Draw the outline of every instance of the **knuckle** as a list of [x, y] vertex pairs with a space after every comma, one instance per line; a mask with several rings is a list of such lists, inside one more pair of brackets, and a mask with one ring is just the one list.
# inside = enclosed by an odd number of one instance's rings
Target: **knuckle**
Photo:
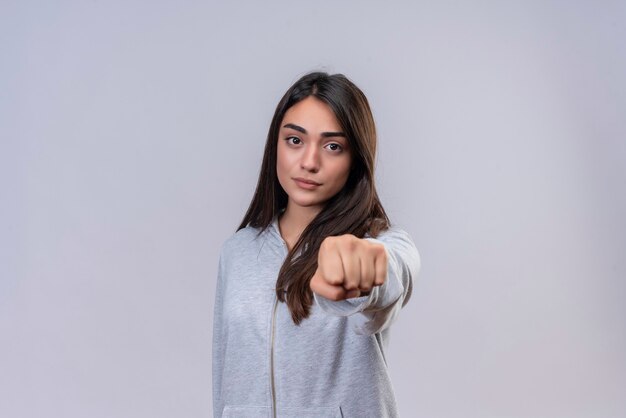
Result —
[[343, 288], [344, 287], [347, 290], [353, 290], [358, 288], [358, 283], [354, 280], [347, 280], [344, 284]]
[[344, 235], [337, 236], [335, 241], [337, 245], [341, 246], [342, 249], [349, 251], [354, 251], [358, 244], [358, 238], [351, 234], [342, 234]]
[[323, 249], [325, 250], [331, 247], [335, 244], [336, 240], [336, 237], [332, 236], [329, 236], [325, 238], [320, 245], [320, 249], [324, 248]]
[[326, 282], [330, 283], [331, 284], [339, 284], [343, 282], [344, 281], [342, 277], [338, 275], [335, 275], [331, 274], [327, 276], [326, 277]]
[[382, 257], [386, 258], [387, 257], [387, 253], [384, 245], [382, 244], [375, 244], [374, 250], [376, 255]]

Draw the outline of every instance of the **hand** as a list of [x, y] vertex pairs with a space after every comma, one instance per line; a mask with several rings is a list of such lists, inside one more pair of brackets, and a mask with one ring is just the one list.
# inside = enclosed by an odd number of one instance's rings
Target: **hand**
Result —
[[383, 285], [386, 279], [388, 263], [386, 250], [383, 244], [362, 239], [350, 234], [327, 237], [320, 246], [318, 254], [318, 267], [311, 280], [310, 285], [312, 291], [328, 299], [337, 301], [361, 296], [362, 292], [369, 292], [373, 287]]

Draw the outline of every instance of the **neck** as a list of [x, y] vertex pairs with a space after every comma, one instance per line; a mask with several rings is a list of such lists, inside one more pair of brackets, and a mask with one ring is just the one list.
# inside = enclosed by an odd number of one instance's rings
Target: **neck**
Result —
[[316, 206], [308, 207], [294, 206], [289, 204], [279, 219], [279, 228], [281, 235], [287, 244], [290, 251], [291, 250], [304, 230], [317, 215], [321, 210], [321, 208]]

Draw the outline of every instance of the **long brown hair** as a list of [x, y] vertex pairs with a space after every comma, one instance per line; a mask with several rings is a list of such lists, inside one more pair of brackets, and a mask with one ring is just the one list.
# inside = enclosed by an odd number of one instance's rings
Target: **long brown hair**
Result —
[[[270, 225], [274, 217], [287, 206], [288, 196], [278, 181], [276, 168], [277, 160], [277, 147], [280, 125], [287, 110], [295, 104], [309, 96], [314, 96], [327, 104], [332, 110], [348, 140], [352, 153], [352, 167], [347, 181], [343, 189], [326, 202], [325, 206], [304, 230], [282, 265], [276, 283], [276, 291], [279, 301], [287, 303], [294, 323], [298, 324], [309, 316], [313, 298], [309, 283], [317, 268], [318, 251], [325, 237], [351, 234], [362, 239], [366, 233], [373, 237], [390, 227], [390, 221], [384, 210], [376, 192], [374, 174], [376, 151], [376, 128], [369, 104], [363, 92], [345, 76], [341, 74], [330, 75], [324, 72], [313, 72], [303, 76], [289, 88], [278, 104], [270, 125], [258, 182], [252, 201], [238, 229], [248, 226], [259, 228], [261, 233]], [[294, 257], [301, 248], [302, 252], [298, 257]]]

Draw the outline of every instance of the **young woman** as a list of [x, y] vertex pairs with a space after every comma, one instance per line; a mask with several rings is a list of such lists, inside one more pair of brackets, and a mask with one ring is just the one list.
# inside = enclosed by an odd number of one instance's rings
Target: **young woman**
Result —
[[239, 228], [221, 247], [215, 303], [213, 337], [213, 400], [215, 417], [394, 417], [398, 414], [386, 363], [385, 350], [391, 324], [411, 296], [412, 282], [420, 269], [420, 257], [408, 233], [391, 224], [377, 196], [374, 179], [376, 129], [368, 102], [362, 91], [343, 75], [314, 72], [300, 78], [280, 100], [270, 126], [259, 178], [255, 194]]

